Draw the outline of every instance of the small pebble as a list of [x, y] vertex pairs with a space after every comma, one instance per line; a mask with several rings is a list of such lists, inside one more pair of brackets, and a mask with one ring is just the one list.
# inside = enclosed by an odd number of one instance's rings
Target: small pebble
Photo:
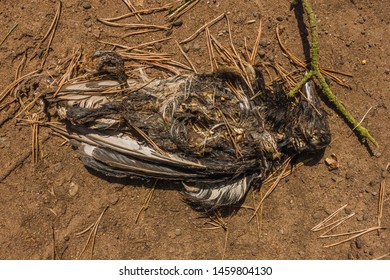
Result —
[[372, 192], [372, 195], [375, 196], [377, 195], [377, 192]]
[[90, 9], [92, 7], [90, 3], [88, 2], [83, 2], [82, 5], [83, 8], [86, 9]]
[[172, 28], [171, 30], [170, 28], [169, 30], [167, 30], [165, 34], [166, 36], [167, 37], [171, 36], [173, 32]]
[[390, 74], [390, 69], [385, 69], [384, 73], [386, 74]]
[[198, 43], [194, 43], [193, 45], [193, 49], [194, 51], [198, 51], [202, 48], [201, 47]]
[[175, 234], [176, 236], [180, 236], [182, 233], [181, 229], [175, 229]]
[[357, 248], [357, 249], [361, 249], [363, 245], [363, 241], [362, 243], [361, 238], [360, 240], [359, 238], [355, 240], [355, 244]]
[[345, 178], [348, 180], [353, 178], [354, 176], [354, 172], [352, 170], [348, 170], [345, 175]]
[[346, 215], [347, 214], [348, 215], [352, 213], [352, 210], [348, 207], [347, 206], [344, 210]]
[[9, 148], [11, 144], [10, 145], [10, 140], [6, 137], [0, 137], [0, 148]]
[[69, 241], [70, 239], [68, 235], [64, 236], [64, 241]]
[[352, 45], [353, 41], [347, 41], [345, 45], [348, 47], [350, 47]]
[[258, 52], [260, 57], [263, 58], [265, 57], [265, 52], [262, 50], [261, 50]]
[[362, 66], [363, 65], [366, 65], [367, 63], [367, 59], [366, 61], [365, 59], [361, 61]]
[[72, 197], [74, 197], [77, 193], [79, 189], [79, 185], [73, 182], [71, 182], [69, 186], [69, 195]]
[[322, 189], [323, 188], [327, 186], [326, 183], [322, 182], [321, 181], [319, 185]]
[[56, 172], [60, 172], [63, 168], [63, 166], [62, 162], [57, 162], [59, 163], [54, 164], [53, 168]]
[[261, 47], [266, 47], [268, 45], [266, 41], [260, 41], [260, 43], [259, 43]]
[[162, 44], [160, 43], [156, 43], [155, 42], [154, 47], [157, 51], [161, 50], [162, 46]]
[[337, 182], [337, 177], [335, 176], [333, 176], [331, 177], [332, 181]]
[[92, 25], [92, 21], [88, 20], [89, 21], [84, 22], [84, 26], [88, 28], [90, 28]]
[[179, 19], [175, 21], [172, 23], [172, 26], [178, 27], [182, 25], [183, 24], [183, 20], [181, 19]]
[[118, 195], [114, 193], [115, 194], [110, 194], [108, 197], [108, 201], [111, 205], [115, 205], [119, 200], [119, 196]]
[[348, 257], [349, 260], [353, 260], [354, 259], [352, 253], [348, 253], [347, 257]]
[[361, 15], [357, 21], [358, 23], [363, 24], [365, 22], [365, 18], [363, 17]]
[[278, 16], [276, 17], [277, 21], [282, 22], [284, 18], [282, 16]]

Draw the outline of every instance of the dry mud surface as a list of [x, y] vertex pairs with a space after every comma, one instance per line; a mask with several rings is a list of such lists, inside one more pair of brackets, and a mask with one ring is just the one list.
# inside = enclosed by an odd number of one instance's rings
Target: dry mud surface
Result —
[[[379, 148], [364, 146], [340, 116], [327, 106], [333, 141], [316, 163], [304, 166], [282, 181], [273, 193], [265, 200], [260, 219], [250, 221], [253, 211], [244, 207], [234, 214], [224, 218], [227, 230], [210, 228], [209, 219], [203, 217], [183, 202], [180, 193], [168, 184], [158, 185], [151, 198], [148, 208], [141, 212], [137, 224], [136, 219], [150, 191], [150, 183], [130, 180], [125, 182], [109, 181], [91, 174], [83, 165], [69, 144], [61, 145], [64, 139], [50, 135], [48, 129], [42, 128], [40, 132], [41, 142], [49, 134], [48, 140], [43, 143], [39, 163], [34, 166], [30, 155], [31, 145], [31, 128], [17, 125], [12, 117], [14, 104], [0, 111], [0, 246], [0, 259], [53, 259], [53, 243], [57, 259], [91, 258], [90, 247], [80, 256], [90, 233], [78, 234], [95, 222], [107, 206], [96, 233], [92, 259], [375, 259], [390, 252], [390, 231], [371, 232], [331, 248], [323, 247], [346, 237], [318, 238], [325, 231], [313, 232], [311, 228], [341, 206], [348, 204], [338, 217], [356, 214], [330, 233], [338, 233], [366, 229], [377, 225], [380, 182], [388, 178], [390, 128], [389, 61], [389, 2], [384, 0], [312, 0], [319, 26], [320, 60], [322, 66], [349, 73], [353, 77], [341, 77], [352, 87], [348, 90], [332, 82], [331, 88], [354, 116], [359, 120], [365, 115], [363, 123], [380, 144]], [[289, 64], [278, 46], [275, 31], [277, 24], [283, 30], [282, 39], [288, 48], [303, 59], [304, 53], [297, 18], [288, 1], [280, 0], [202, 1], [182, 17], [182, 25], [173, 28], [172, 40], [153, 45], [153, 49], [174, 54], [177, 60], [185, 62], [174, 42], [190, 36], [202, 25], [224, 12], [228, 14], [236, 47], [243, 48], [244, 38], [250, 47], [256, 38], [259, 19], [263, 22], [262, 42], [259, 51], [258, 61]], [[82, 1], [68, 0], [63, 2], [62, 12], [47, 63], [52, 64], [67, 55], [76, 47], [83, 48], [86, 60], [97, 50], [109, 49], [101, 40], [130, 45], [134, 45], [167, 37], [164, 31], [120, 39], [126, 30], [101, 25], [96, 19], [118, 16], [128, 12], [126, 5], [120, 0], [111, 1], [103, 0]], [[42, 1], [0, 0], [0, 38], [17, 22], [17, 27], [0, 47], [0, 85], [1, 91], [14, 80], [16, 70], [27, 48], [33, 49], [48, 29], [57, 9], [57, 1]], [[188, 55], [198, 69], [209, 71], [209, 64], [205, 37], [203, 32], [199, 37], [187, 45]], [[209, 29], [224, 45], [229, 43], [226, 22], [222, 21]], [[382, 217], [382, 226], [389, 226], [390, 212], [389, 195], [385, 195]], [[335, 153], [340, 163], [339, 170], [329, 171], [323, 160]], [[144, 23], [164, 23], [164, 13], [142, 16]], [[259, 192], [248, 195], [243, 205], [253, 207], [259, 203]], [[162, 6], [167, 1], [145, 0], [132, 2], [142, 4], [146, 8]], [[40, 61], [34, 58], [22, 73], [27, 73], [38, 68]], [[128, 22], [137, 23], [136, 19], [132, 18]]]

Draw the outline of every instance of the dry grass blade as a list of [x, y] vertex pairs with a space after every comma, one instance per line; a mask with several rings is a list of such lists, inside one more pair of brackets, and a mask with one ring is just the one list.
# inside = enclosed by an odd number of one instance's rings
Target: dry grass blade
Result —
[[188, 43], [189, 42], [193, 40], [203, 31], [207, 28], [213, 25], [221, 20], [226, 16], [225, 13], [223, 13], [214, 19], [200, 27], [198, 30], [196, 30], [194, 34], [193, 34], [189, 37], [181, 41], [180, 44]]
[[2, 45], [9, 36], [16, 28], [18, 26], [17, 22], [16, 24], [14, 24], [6, 34], [2, 40], [1, 39], [0, 46], [2, 46]]
[[21, 77], [22, 73], [27, 61], [27, 51], [25, 51], [23, 55], [22, 59], [17, 68], [15, 75], [15, 80], [16, 80]]
[[152, 198], [154, 191], [155, 191], [158, 180], [155, 180], [155, 181], [152, 188], [148, 193], [142, 206], [137, 215], [135, 220], [135, 224], [137, 224], [139, 220], [140, 216], [142, 212], [147, 210], [149, 207], [150, 202]]
[[324, 238], [337, 237], [349, 235], [353, 234], [357, 234], [362, 232], [365, 231], [364, 229], [362, 230], [358, 230], [350, 232], [339, 233], [335, 234], [331, 234], [327, 235], [323, 234], [319, 237], [321, 238]]
[[354, 239], [370, 232], [383, 229], [387, 229], [385, 228], [384, 228], [376, 226], [376, 227], [369, 228], [353, 236], [348, 238], [341, 241], [326, 245], [324, 245], [324, 248], [328, 248], [336, 246], [344, 243]]
[[91, 231], [86, 242], [86, 243], [78, 257], [78, 259], [83, 255], [87, 247], [91, 240], [92, 240], [91, 245], [90, 257], [92, 260], [93, 254], [93, 252], [95, 244], [98, 227], [103, 216], [106, 211], [109, 207], [110, 206], [106, 206], [98, 218], [96, 222], [92, 224], [86, 229], [81, 232], [77, 233], [76, 234], [76, 235], [80, 235], [85, 233], [89, 231], [90, 230]]
[[349, 205], [347, 204], [344, 205], [335, 211], [326, 218], [311, 229], [314, 232], [321, 230], [327, 227], [328, 226], [327, 223], [335, 216], [345, 208]]
[[278, 185], [280, 181], [283, 177], [286, 170], [288, 166], [291, 161], [291, 158], [288, 158], [283, 164], [284, 166], [281, 172], [275, 181], [267, 191], [261, 199], [257, 207], [256, 208], [254, 213], [249, 220], [249, 222], [255, 217], [257, 212], [258, 212], [264, 201], [275, 189]]

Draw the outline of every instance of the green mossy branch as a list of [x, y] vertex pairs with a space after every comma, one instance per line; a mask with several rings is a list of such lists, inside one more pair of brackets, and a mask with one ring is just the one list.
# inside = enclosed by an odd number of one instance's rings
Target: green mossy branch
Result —
[[319, 62], [318, 34], [316, 18], [312, 8], [311, 1], [309, 0], [301, 0], [303, 7], [305, 12], [308, 17], [309, 24], [309, 28], [311, 33], [310, 50], [310, 70], [305, 76], [288, 94], [290, 96], [294, 96], [302, 87], [306, 82], [314, 76], [318, 79], [320, 86], [322, 90], [325, 94], [327, 98], [337, 109], [349, 123], [358, 133], [362, 140], [362, 142], [370, 141], [377, 147], [379, 146], [377, 142], [370, 134], [367, 129], [360, 124], [347, 110], [345, 107], [337, 98], [332, 92], [329, 86], [320, 71]]

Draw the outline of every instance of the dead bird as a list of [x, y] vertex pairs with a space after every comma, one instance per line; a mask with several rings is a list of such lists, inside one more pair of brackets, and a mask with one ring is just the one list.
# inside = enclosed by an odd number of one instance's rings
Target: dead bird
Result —
[[[325, 148], [330, 142], [330, 133], [326, 114], [321, 107], [313, 84], [309, 81], [304, 88], [304, 95], [289, 98], [278, 84], [271, 90], [266, 88], [260, 69], [252, 68], [252, 78], [250, 82], [233, 71], [222, 71], [206, 74], [188, 74], [162, 79], [151, 80], [146, 82], [138, 79], [127, 79], [125, 88], [122, 88], [124, 73], [111, 62], [109, 68], [114, 68], [108, 79], [77, 82], [63, 87], [55, 97], [49, 97], [51, 103], [57, 106], [58, 114], [66, 124], [66, 133], [85, 165], [107, 176], [122, 177], [138, 177], [170, 180], [182, 182], [185, 199], [197, 209], [210, 210], [240, 202], [252, 186], [256, 186], [288, 157], [303, 153], [315, 153]], [[98, 66], [107, 74], [107, 68], [101, 62]], [[119, 56], [114, 56], [117, 62]]]

